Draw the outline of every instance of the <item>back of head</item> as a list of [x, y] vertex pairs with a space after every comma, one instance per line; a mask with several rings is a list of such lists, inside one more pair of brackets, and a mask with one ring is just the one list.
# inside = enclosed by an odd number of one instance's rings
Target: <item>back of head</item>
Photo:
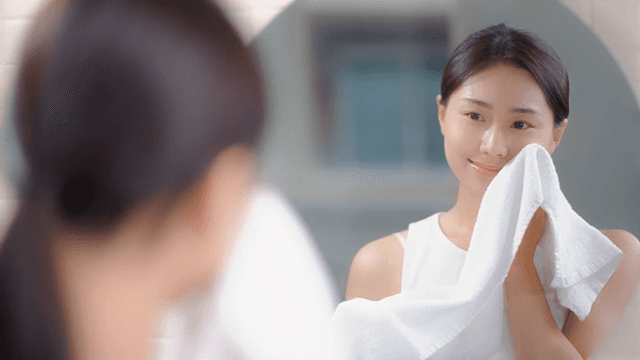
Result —
[[[66, 227], [91, 232], [108, 233], [139, 206], [159, 197], [171, 204], [204, 174], [217, 155], [226, 148], [236, 144], [254, 145], [261, 130], [264, 108], [261, 77], [254, 58], [218, 8], [207, 0], [176, 1], [168, 0], [69, 0], [55, 12], [43, 11], [32, 31], [19, 71], [16, 91], [15, 120], [25, 161], [25, 171], [19, 190], [20, 208], [4, 242], [0, 259], [0, 321], [4, 325], [0, 333], [5, 342], [0, 344], [0, 357], [39, 359], [67, 358], [66, 338], [54, 279], [51, 273], [50, 232], [53, 227]], [[56, 29], [46, 29], [57, 16]]]

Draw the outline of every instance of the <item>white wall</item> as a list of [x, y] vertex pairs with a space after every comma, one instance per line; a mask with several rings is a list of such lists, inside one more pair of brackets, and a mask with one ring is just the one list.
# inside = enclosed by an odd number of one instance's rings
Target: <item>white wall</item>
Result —
[[618, 60], [626, 72], [635, 88], [636, 94], [640, 92], [640, 1], [634, 0], [564, 0], [563, 2], [576, 11], [595, 32], [601, 36], [604, 42]]

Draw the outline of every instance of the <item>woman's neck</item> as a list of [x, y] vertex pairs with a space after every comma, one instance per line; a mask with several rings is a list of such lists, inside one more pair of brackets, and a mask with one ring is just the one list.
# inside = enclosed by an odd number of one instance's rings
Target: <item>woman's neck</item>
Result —
[[476, 192], [472, 192], [465, 188], [460, 186], [458, 190], [457, 200], [453, 207], [440, 217], [440, 226], [447, 237], [458, 246], [466, 250], [469, 245], [479, 210], [482, 199]]
[[157, 322], [155, 316], [159, 311], [159, 302], [150, 285], [151, 281], [145, 282], [144, 264], [139, 263], [140, 258], [134, 255], [140, 250], [130, 245], [135, 241], [90, 238], [91, 235], [67, 235], [56, 238], [54, 251], [57, 262], [58, 283], [60, 288], [63, 306], [67, 321], [72, 358], [77, 359], [143, 359], [147, 357], [149, 336]]

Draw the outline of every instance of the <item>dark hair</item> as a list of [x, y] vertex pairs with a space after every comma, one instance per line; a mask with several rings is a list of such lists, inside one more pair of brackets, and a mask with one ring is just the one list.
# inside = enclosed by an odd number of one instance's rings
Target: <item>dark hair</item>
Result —
[[499, 24], [484, 29], [472, 34], [456, 47], [445, 67], [441, 85], [442, 102], [445, 106], [451, 94], [465, 81], [470, 77], [493, 65], [501, 63], [523, 69], [529, 72], [537, 82], [542, 90], [548, 103], [554, 114], [554, 122], [558, 127], [569, 114], [569, 78], [563, 62], [551, 47], [535, 35], [522, 30], [518, 30]]
[[51, 244], [52, 228], [59, 226], [106, 232], [112, 230], [138, 206], [159, 197], [169, 202], [176, 200], [201, 178], [221, 151], [235, 144], [254, 145], [262, 127], [264, 106], [262, 78], [254, 57], [219, 9], [209, 0], [69, 0], [62, 14], [43, 13], [32, 30], [18, 74], [15, 103], [15, 124], [24, 157], [24, 174], [19, 189], [20, 206], [4, 240], [0, 263], [0, 357], [20, 359], [65, 359], [70, 356], [59, 296], [52, 273]]

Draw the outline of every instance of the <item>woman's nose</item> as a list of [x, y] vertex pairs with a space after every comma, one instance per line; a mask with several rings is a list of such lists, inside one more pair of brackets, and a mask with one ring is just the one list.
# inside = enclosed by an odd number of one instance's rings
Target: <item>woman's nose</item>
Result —
[[507, 135], [499, 129], [496, 129], [493, 125], [484, 132], [482, 142], [480, 147], [480, 151], [492, 157], [506, 157], [508, 153]]

